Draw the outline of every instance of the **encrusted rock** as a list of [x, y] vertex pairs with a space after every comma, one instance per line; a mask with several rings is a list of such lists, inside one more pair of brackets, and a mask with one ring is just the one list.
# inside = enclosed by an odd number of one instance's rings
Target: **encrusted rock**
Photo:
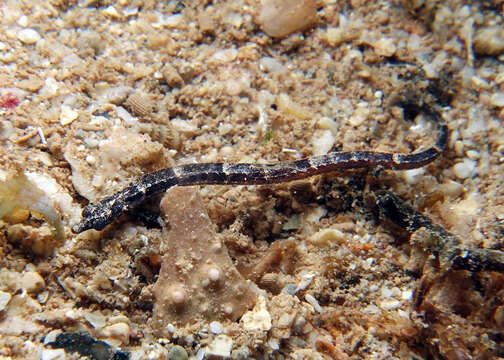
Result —
[[163, 336], [168, 336], [167, 325], [172, 324], [186, 325], [201, 319], [209, 321], [227, 319], [236, 320], [255, 303], [255, 295], [237, 271], [220, 239], [216, 234], [197, 191], [193, 188], [183, 187], [176, 187], [169, 190], [161, 201], [161, 212], [167, 224], [164, 230], [164, 243], [160, 244], [163, 255], [159, 277], [153, 288], [156, 300], [154, 306], [153, 327]]

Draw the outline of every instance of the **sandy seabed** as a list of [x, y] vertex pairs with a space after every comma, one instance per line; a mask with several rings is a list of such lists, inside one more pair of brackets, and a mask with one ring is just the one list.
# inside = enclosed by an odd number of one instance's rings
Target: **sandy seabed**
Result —
[[[0, 12], [0, 359], [227, 359], [494, 359], [504, 357], [504, 276], [496, 271], [447, 270], [420, 230], [411, 234], [377, 216], [372, 201], [385, 189], [454, 235], [462, 247], [501, 250], [504, 231], [504, 126], [504, 40], [502, 3], [498, 1], [339, 1], [137, 1], [16, 1], [2, 0]], [[421, 169], [399, 172], [381, 170], [344, 172], [273, 185], [249, 186], [206, 185], [183, 190], [175, 188], [162, 198], [158, 196], [120, 218], [104, 230], [72, 234], [70, 227], [79, 221], [84, 206], [112, 194], [147, 172], [177, 165], [204, 162], [272, 163], [323, 154], [333, 150], [370, 150], [407, 153], [430, 147], [435, 139], [435, 126], [417, 111], [425, 103], [440, 113], [450, 130], [447, 150], [439, 159]]]

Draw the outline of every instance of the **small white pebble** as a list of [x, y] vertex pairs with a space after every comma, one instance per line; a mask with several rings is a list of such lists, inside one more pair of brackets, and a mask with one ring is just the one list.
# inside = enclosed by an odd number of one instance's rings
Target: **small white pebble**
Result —
[[18, 18], [17, 23], [20, 27], [24, 27], [28, 26], [28, 19], [26, 15], [23, 15]]
[[317, 246], [326, 246], [332, 243], [340, 244], [346, 241], [346, 237], [344, 233], [337, 229], [323, 229], [312, 235], [309, 239], [309, 242]]
[[222, 64], [231, 62], [235, 60], [238, 55], [238, 51], [233, 48], [229, 48], [231, 49], [226, 49], [220, 50], [216, 52], [211, 56], [209, 60], [213, 63], [216, 64]]
[[318, 313], [322, 313], [322, 308], [316, 299], [310, 294], [306, 294], [305, 296], [305, 300], [311, 305], [313, 306], [314, 310], [318, 312]]
[[219, 280], [220, 278], [220, 272], [218, 268], [214, 267], [213, 267], [209, 269], [208, 274], [209, 279], [214, 282]]
[[221, 322], [214, 321], [209, 324], [210, 330], [213, 334], [218, 335], [222, 333], [222, 325], [219, 323]]
[[421, 179], [423, 174], [425, 173], [425, 169], [423, 168], [417, 168], [419, 169], [415, 169], [407, 170], [402, 172], [402, 175], [404, 179], [408, 184], [412, 185], [417, 183], [419, 179]]
[[172, 300], [175, 304], [179, 305], [183, 304], [186, 300], [187, 296], [185, 290], [177, 287], [178, 288], [174, 289], [171, 295], [172, 296]]
[[170, 333], [172, 334], [175, 333], [176, 329], [174, 325], [170, 323], [167, 325], [166, 326], [166, 330]]
[[88, 148], [94, 148], [98, 146], [99, 144], [99, 140], [94, 138], [86, 138], [85, 137], [84, 142]]
[[25, 28], [25, 29], [19, 31], [17, 35], [18, 39], [22, 42], [26, 44], [35, 44], [39, 39], [40, 41], [41, 37], [37, 31], [33, 29], [29, 28]]
[[322, 134], [322, 136], [318, 137], [312, 139], [313, 147], [313, 151], [314, 155], [324, 155], [328, 153], [332, 148], [334, 145], [336, 139], [335, 138], [333, 134], [330, 130], [324, 130]]
[[62, 349], [45, 349], [41, 352], [41, 356], [40, 359], [43, 360], [64, 360], [66, 359], [66, 355], [64, 350]]
[[495, 93], [491, 96], [490, 101], [493, 106], [500, 107], [504, 107], [504, 92], [499, 92]]
[[130, 326], [124, 322], [120, 322], [120, 323], [113, 324], [103, 328], [103, 335], [118, 340], [123, 344], [128, 345], [129, 343], [129, 338], [131, 331]]
[[480, 153], [478, 151], [474, 150], [469, 150], [466, 152], [466, 156], [471, 160], [478, 160], [480, 157]]
[[69, 124], [73, 122], [74, 120], [78, 118], [79, 114], [78, 112], [65, 105], [62, 105], [61, 107], [60, 120], [60, 124], [64, 126]]
[[183, 19], [183, 15], [181, 14], [173, 14], [175, 15], [167, 16], [164, 20], [163, 25], [167, 26], [168, 27], [176, 27], [180, 25], [182, 23]]
[[111, 5], [109, 6], [103, 10], [102, 9], [102, 14], [113, 19], [117, 19], [121, 17], [120, 13], [116, 10], [114, 6]]
[[397, 300], [391, 298], [387, 298], [387, 299], [382, 300], [379, 305], [384, 310], [392, 310], [396, 309], [401, 306], [401, 302]]
[[262, 57], [259, 61], [259, 66], [261, 70], [265, 72], [269, 72], [277, 74], [282, 74], [286, 72], [287, 70], [285, 66], [273, 57]]
[[372, 44], [377, 55], [381, 56], [390, 57], [396, 52], [396, 47], [394, 43], [394, 40], [389, 38], [383, 38]]
[[45, 345], [52, 342], [55, 342], [59, 334], [63, 333], [62, 332], [61, 330], [57, 329], [58, 330], [53, 330], [48, 333], [44, 338], [43, 344]]
[[54, 96], [58, 94], [59, 86], [59, 84], [54, 78], [50, 77], [46, 78], [44, 82], [44, 86], [39, 90], [39, 95], [43, 97], [50, 97]]
[[361, 125], [368, 119], [370, 112], [369, 108], [367, 108], [367, 103], [363, 102], [358, 104], [358, 106], [348, 120], [349, 124], [355, 127], [357, 127]]
[[402, 300], [409, 301], [413, 299], [413, 291], [411, 290], [406, 290], [402, 292], [401, 297]]
[[96, 163], [96, 158], [92, 155], [87, 155], [85, 159], [88, 164], [93, 165]]
[[84, 314], [84, 318], [96, 329], [100, 329], [104, 327], [106, 324], [106, 320], [104, 316], [98, 311], [94, 312], [87, 312]]
[[233, 342], [233, 340], [229, 337], [225, 335], [218, 335], [213, 342], [208, 345], [206, 353], [210, 357], [230, 358]]
[[464, 161], [458, 163], [453, 166], [453, 171], [456, 176], [460, 179], [465, 179], [471, 176], [476, 166], [476, 162], [468, 159], [464, 159]]
[[0, 291], [0, 311], [3, 311], [7, 306], [11, 299], [11, 294], [3, 291]]
[[374, 304], [370, 304], [365, 308], [363, 310], [364, 313], [373, 314], [375, 314], [380, 313], [380, 309], [375, 305]]

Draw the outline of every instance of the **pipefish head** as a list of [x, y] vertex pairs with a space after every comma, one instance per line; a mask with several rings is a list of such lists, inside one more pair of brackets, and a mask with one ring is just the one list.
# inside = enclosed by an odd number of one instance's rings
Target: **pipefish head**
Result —
[[102, 230], [125, 210], [118, 198], [111, 196], [97, 203], [87, 205], [82, 212], [82, 221], [72, 226], [72, 232], [76, 234], [80, 233], [89, 229]]

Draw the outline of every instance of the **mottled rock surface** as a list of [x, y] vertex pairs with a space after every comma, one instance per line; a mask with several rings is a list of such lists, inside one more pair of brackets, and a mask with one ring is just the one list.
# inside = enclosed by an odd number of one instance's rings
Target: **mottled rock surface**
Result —
[[238, 272], [232, 262], [227, 251], [208, 216], [196, 188], [176, 187], [169, 190], [161, 201], [162, 216], [165, 222], [164, 235], [164, 243], [160, 246], [163, 257], [159, 277], [154, 286], [155, 301], [153, 323], [155, 329], [163, 334], [168, 323], [187, 325], [202, 319], [210, 321], [222, 319], [236, 320], [255, 303], [255, 295], [250, 289], [248, 283]]

